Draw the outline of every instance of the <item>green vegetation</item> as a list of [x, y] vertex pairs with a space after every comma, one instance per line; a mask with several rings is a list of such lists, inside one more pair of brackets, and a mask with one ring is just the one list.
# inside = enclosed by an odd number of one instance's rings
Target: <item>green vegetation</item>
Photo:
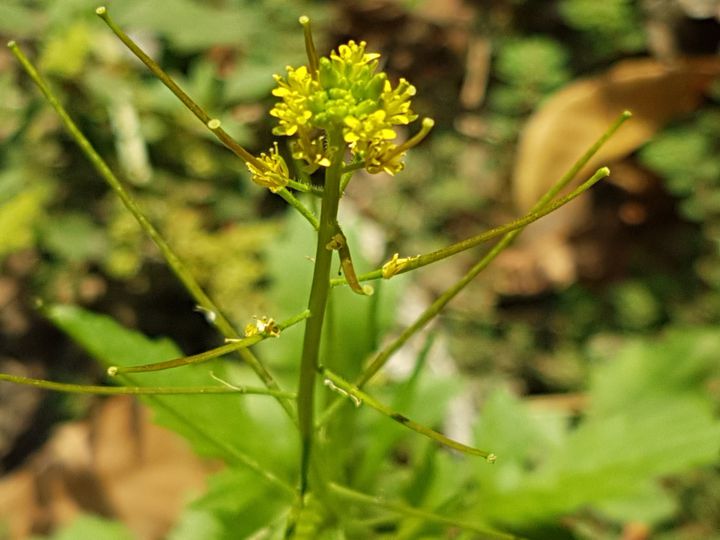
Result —
[[[66, 365], [51, 367], [49, 378], [71, 383], [64, 387], [0, 374], [0, 388], [10, 381], [88, 393], [103, 391], [82, 382], [134, 394], [153, 411], [155, 422], [184, 436], [198, 455], [224, 463], [167, 534], [172, 540], [250, 538], [428, 538], [618, 538], [639, 523], [658, 538], [708, 538], [720, 525], [718, 454], [720, 267], [716, 246], [720, 212], [717, 91], [708, 93], [707, 104], [659, 133], [628, 160], [635, 175], [656, 183], [660, 211], [672, 206], [668, 238], [623, 223], [602, 272], [529, 298], [498, 293], [490, 279], [474, 279], [533, 221], [582, 193], [609, 173], [603, 168], [566, 198], [560, 194], [581, 163], [517, 222], [505, 188], [522, 126], [547, 97], [594, 67], [647, 50], [643, 14], [635, 1], [554, 0], [546, 18], [528, 1], [478, 8], [474, 33], [493, 42], [486, 100], [472, 111], [480, 131], [458, 128], [451, 105], [435, 113], [423, 99], [424, 69], [405, 74], [389, 61], [386, 75], [371, 46], [333, 33], [331, 3], [244, 2], [128, 1], [112, 10], [117, 24], [98, 11], [125, 44], [148, 50], [147, 72], [93, 15], [94, 4], [81, 0], [70, 3], [41, 2], [44, 14], [20, 1], [0, 5], [0, 32], [17, 40], [0, 76], [0, 263], [12, 269], [15, 258], [31, 254], [36, 262], [21, 282], [39, 302], [39, 313], [106, 370], [69, 375]], [[46, 538], [131, 538], [121, 523], [86, 515]], [[28, 83], [46, 76], [61, 121]], [[598, 191], [599, 208], [624, 194], [621, 180]], [[130, 368], [169, 361], [181, 366], [166, 370]], [[83, 132], [95, 149], [76, 150]], [[654, 198], [645, 207], [651, 230]], [[627, 118], [622, 116], [605, 135], [611, 136]], [[593, 224], [609, 219], [599, 209]], [[411, 5], [401, 10], [414, 22]]]

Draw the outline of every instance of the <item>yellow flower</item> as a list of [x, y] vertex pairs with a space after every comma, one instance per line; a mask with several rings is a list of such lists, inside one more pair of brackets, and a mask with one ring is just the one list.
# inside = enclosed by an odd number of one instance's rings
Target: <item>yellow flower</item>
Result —
[[337, 52], [332, 51], [330, 56], [331, 60], [337, 61], [342, 63], [349, 67], [365, 65], [377, 60], [381, 55], [378, 53], [366, 53], [365, 50], [367, 43], [362, 40], [358, 45], [354, 40], [350, 40], [347, 44], [340, 45]]
[[277, 142], [275, 142], [273, 148], [267, 153], [262, 152], [258, 159], [258, 163], [262, 165], [261, 167], [256, 166], [253, 162], [247, 160], [246, 165], [252, 175], [252, 181], [264, 187], [268, 188], [274, 193], [278, 192], [288, 184], [289, 177], [289, 173], [287, 165], [283, 157], [279, 154]]
[[397, 86], [394, 90], [388, 80], [386, 81], [381, 95], [382, 107], [386, 112], [389, 122], [393, 124], [401, 124], [406, 125], [418, 118], [410, 109], [411, 99], [416, 93], [416, 88], [403, 78], [400, 78]]
[[305, 172], [312, 173], [320, 166], [327, 167], [330, 165], [330, 160], [326, 155], [325, 138], [321, 135], [313, 137], [308, 129], [300, 129], [297, 134], [297, 138], [291, 142], [292, 158], [299, 160], [305, 160], [308, 165]]
[[381, 172], [385, 172], [391, 175], [395, 175], [404, 169], [404, 159], [406, 152], [399, 150], [398, 145], [384, 141], [370, 146], [365, 156], [365, 169], [371, 174], [376, 174]]
[[350, 144], [352, 150], [359, 144], [357, 143], [390, 140], [394, 139], [396, 135], [386, 118], [386, 111], [379, 109], [372, 113], [359, 118], [352, 116], [347, 116], [344, 120], [345, 125], [344, 134], [344, 140]]
[[317, 82], [313, 80], [311, 75], [306, 67], [302, 66], [296, 69], [287, 66], [288, 75], [287, 80], [278, 75], [274, 77], [278, 85], [272, 92], [275, 96], [281, 97], [282, 101], [276, 104], [270, 112], [271, 115], [277, 117], [280, 125], [273, 129], [273, 134], [292, 136], [303, 126], [308, 125], [313, 113], [307, 108], [307, 100], [317, 89]]
[[393, 143], [397, 136], [394, 126], [408, 124], [418, 117], [411, 109], [411, 100], [417, 90], [406, 79], [400, 79], [394, 88], [384, 73], [377, 73], [379, 54], [366, 52], [366, 42], [349, 41], [316, 62], [317, 72], [312, 72], [305, 65], [297, 68], [287, 67], [287, 78], [275, 75], [277, 85], [272, 94], [281, 99], [269, 113], [280, 121], [273, 131], [276, 135], [293, 136], [290, 147], [294, 159], [304, 160], [310, 173], [320, 167], [327, 167], [331, 162], [326, 143], [327, 131], [342, 129], [343, 138], [355, 161], [364, 160], [366, 170], [373, 174], [383, 171], [393, 175], [403, 169], [403, 161], [407, 147]]

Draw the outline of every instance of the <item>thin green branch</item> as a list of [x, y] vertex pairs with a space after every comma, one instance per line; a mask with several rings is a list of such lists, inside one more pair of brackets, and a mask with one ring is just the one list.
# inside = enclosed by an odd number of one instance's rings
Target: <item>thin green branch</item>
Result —
[[[523, 229], [518, 229], [507, 234], [478, 262], [458, 281], [444, 292], [409, 326], [404, 329], [401, 334], [381, 350], [373, 359], [364, 370], [362, 374], [354, 383], [359, 387], [363, 386], [382, 369], [392, 356], [396, 352], [414, 335], [427, 325], [432, 319], [436, 317], [445, 306], [504, 250], [509, 246]], [[342, 404], [342, 400], [337, 398], [322, 414], [319, 420], [320, 425], [325, 424], [335, 413]], [[603, 168], [596, 172], [595, 176], [606, 177], [609, 173], [609, 169]]]
[[0, 381], [34, 387], [58, 392], [69, 393], [99, 395], [179, 395], [202, 394], [239, 394], [266, 395], [288, 399], [292, 399], [296, 397], [294, 393], [254, 387], [229, 385], [221, 386], [175, 387], [112, 386], [72, 384], [0, 373]]
[[[364, 168], [366, 164], [365, 160], [356, 161], [351, 163], [345, 164], [342, 169], [342, 174], [344, 175], [355, 171]], [[347, 183], [343, 180], [343, 186]]]
[[308, 193], [317, 197], [322, 197], [322, 189], [307, 183], [290, 179], [288, 179], [288, 184], [287, 184], [290, 188], [294, 189], [303, 193]]
[[[250, 347], [270, 337], [276, 337], [278, 334], [259, 333], [258, 334], [232, 341], [219, 347], [194, 355], [172, 359], [166, 361], [147, 364], [130, 366], [109, 366], [106, 373], [110, 376], [115, 376], [120, 374], [131, 373], [153, 372], [206, 362], [232, 352], [242, 349]], [[279, 332], [300, 322], [309, 316], [310, 312], [306, 310], [279, 324], [278, 328]]]
[[617, 131], [624, 123], [632, 117], [631, 111], [624, 110], [610, 126], [578, 160], [573, 165], [533, 206], [532, 211], [536, 211], [541, 209], [547, 204], [573, 180], [599, 150]]
[[515, 540], [515, 536], [497, 531], [469, 522], [452, 518], [414, 507], [398, 502], [388, 500], [384, 497], [369, 495], [331, 481], [328, 485], [330, 492], [348, 501], [363, 505], [372, 506], [395, 513], [411, 517], [419, 518], [427, 522], [451, 526], [474, 532], [483, 536], [473, 538], [484, 538], [490, 540]]
[[226, 132], [220, 126], [218, 121], [214, 119], [198, 104], [148, 55], [118, 26], [110, 16], [105, 6], [101, 6], [95, 9], [97, 14], [120, 40], [196, 117], [213, 132], [219, 140], [245, 162], [249, 162], [260, 169], [264, 169], [263, 164], [254, 156], [239, 144]]
[[[555, 200], [539, 210], [530, 212], [523, 217], [435, 251], [420, 255], [399, 259], [393, 259], [381, 268], [362, 274], [356, 278], [359, 282], [379, 279], [384, 277], [389, 278], [442, 260], [456, 254], [470, 249], [508, 233], [523, 228], [560, 208], [584, 193], [605, 177], [596, 173], [567, 195]], [[348, 280], [344, 277], [331, 279], [331, 286], [346, 285]]]
[[[141, 62], [182, 102], [223, 144], [245, 162], [250, 162], [255, 168], [265, 171], [266, 167], [263, 162], [249, 152], [236, 141], [222, 128], [219, 120], [212, 117], [179, 86], [149, 55], [112, 20], [106, 7], [102, 6], [96, 9], [96, 13], [107, 25], [112, 31]], [[316, 228], [315, 222], [311, 219], [312, 213], [298, 200], [288, 193], [279, 193], [281, 197], [294, 207]]]
[[[389, 360], [393, 354], [440, 312], [456, 295], [482, 271], [522, 232], [522, 228], [508, 233], [479, 261], [457, 282], [436, 299], [416, 320], [412, 325], [408, 327], [394, 340], [378, 353], [355, 382], [356, 387], [362, 388]], [[630, 112], [624, 111], [600, 138], [578, 160], [569, 171], [554, 184], [533, 207], [531, 213], [540, 211], [547, 206], [554, 196], [567, 186], [572, 180], [579, 170], [583, 168], [600, 148], [619, 128], [626, 121], [632, 116]], [[319, 425], [324, 425], [343, 404], [343, 400], [338, 397], [322, 414], [319, 420]], [[598, 170], [593, 177], [597, 176], [604, 177], [609, 174], [609, 169], [605, 167]]]
[[318, 219], [313, 212], [298, 200], [287, 188], [283, 188], [276, 193], [300, 213], [311, 225], [316, 231], [319, 229], [319, 223]]
[[[15, 42], [11, 41], [8, 46], [14, 55], [57, 113], [69, 133], [97, 171], [115, 193], [143, 230], [155, 244], [172, 270], [197, 303], [206, 311], [214, 313], [216, 326], [226, 338], [236, 338], [240, 336], [210, 297], [205, 293], [189, 270], [143, 213], [135, 201], [106, 163], [77, 126], [48, 85]], [[254, 355], [247, 349], [241, 349], [239, 353], [244, 361], [253, 369], [268, 388], [275, 390], [281, 390], [273, 377]], [[295, 413], [290, 402], [284, 399], [278, 401], [292, 419]]]
[[365, 404], [383, 414], [394, 421], [443, 445], [465, 454], [482, 457], [493, 464], [497, 457], [492, 453], [473, 447], [464, 444], [454, 440], [411, 419], [383, 404], [325, 367], [319, 365], [318, 372], [325, 380], [325, 384], [335, 391], [348, 398], [358, 406]]

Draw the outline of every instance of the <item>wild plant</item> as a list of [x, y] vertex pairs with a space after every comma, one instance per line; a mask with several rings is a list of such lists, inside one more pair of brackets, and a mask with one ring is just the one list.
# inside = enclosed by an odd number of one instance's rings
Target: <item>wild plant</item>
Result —
[[[458, 468], [465, 460], [484, 459], [489, 467], [502, 456], [450, 438], [376, 398], [368, 387], [397, 351], [431, 322], [443, 308], [508, 246], [526, 226], [575, 199], [610, 173], [603, 167], [569, 193], [560, 195], [607, 139], [631, 116], [624, 112], [533, 207], [531, 211], [517, 220], [431, 252], [406, 256], [395, 253], [385, 264], [369, 271], [359, 271], [353, 261], [354, 248], [338, 217], [340, 204], [357, 171], [386, 175], [388, 181], [403, 171], [407, 154], [427, 137], [435, 124], [431, 118], [419, 119], [411, 104], [417, 89], [407, 80], [392, 81], [379, 68], [379, 53], [369, 52], [365, 42], [349, 41], [322, 57], [315, 48], [309, 17], [300, 17], [308, 64], [287, 69], [287, 74], [275, 76], [277, 101], [269, 114], [278, 121], [272, 133], [288, 144], [274, 143], [267, 151], [255, 156], [232, 138], [218, 121], [199, 105], [111, 19], [105, 6], [95, 11], [122, 42], [153, 73], [218, 140], [244, 162], [254, 183], [287, 201], [315, 234], [312, 279], [305, 309], [279, 322], [267, 315], [254, 319], [241, 331], [229, 320], [141, 209], [133, 197], [73, 121], [54, 92], [15, 42], [8, 43], [9, 48], [58, 114], [72, 138], [162, 254], [168, 265], [224, 339], [225, 344], [198, 354], [157, 361], [125, 360], [106, 366], [109, 378], [125, 382], [121, 387], [76, 385], [0, 374], [0, 381], [27, 384], [51, 390], [95, 394], [133, 394], [145, 396], [153, 406], [165, 407], [180, 418], [188, 411], [166, 396], [183, 394], [262, 395], [271, 397], [297, 432], [296, 476], [289, 480], [262, 466], [256, 457], [202, 430], [204, 426], [185, 418], [187, 438], [206, 438], [229, 461], [257, 474], [259, 480], [273, 485], [288, 502], [282, 514], [282, 536], [289, 538], [317, 538], [331, 526], [346, 526], [343, 503], [380, 508], [388, 514], [468, 530], [488, 538], [513, 537], [482, 523], [468, 522], [417, 508], [382, 496], [365, 493], [351, 485], [354, 454], [347, 452], [339, 458], [329, 455], [340, 446], [349, 446], [347, 421], [357, 408], [368, 408], [458, 454]], [[329, 299], [341, 288], [348, 288], [370, 302], [375, 292], [370, 282], [384, 280], [429, 266], [493, 240], [497, 240], [458, 281], [451, 283], [409, 326], [382, 344], [355, 372], [342, 372], [345, 363], [327, 352], [323, 345], [328, 336]], [[260, 342], [276, 338], [294, 325], [304, 325], [301, 349], [296, 351], [297, 382], [292, 391], [282, 387], [275, 374], [252, 349]], [[199, 386], [160, 385], [142, 378], [152, 372], [195, 367], [216, 382]], [[230, 353], [255, 372], [263, 386], [256, 387], [225, 380], [204, 367], [210, 361], [232, 362]], [[365, 537], [398, 524], [385, 516], [374, 526], [367, 522], [359, 533], [350, 526], [345, 531], [351, 537]], [[203, 403], [216, 417], [233, 414], [223, 396]], [[326, 391], [322, 404], [316, 395], [320, 384]], [[491, 449], [492, 439], [481, 443]], [[415, 132], [403, 139], [405, 131]]]

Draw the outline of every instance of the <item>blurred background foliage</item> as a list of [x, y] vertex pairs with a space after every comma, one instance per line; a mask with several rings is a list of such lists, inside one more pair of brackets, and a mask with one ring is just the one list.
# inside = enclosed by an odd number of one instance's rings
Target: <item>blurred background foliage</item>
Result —
[[[611, 164], [612, 179], [597, 189], [577, 220], [565, 223], [559, 237], [536, 236], [517, 246], [456, 299], [435, 325], [430, 369], [437, 381], [408, 379], [418, 351], [399, 355], [396, 386], [406, 384], [405, 407], [419, 418], [438, 424], [457, 390], [482, 412], [473, 424], [474, 436], [505, 458], [490, 470], [454, 471], [452, 456], [429, 452], [423, 442], [398, 437], [366, 411], [357, 422], [376, 438], [358, 442], [357, 487], [404, 497], [408, 502], [488, 520], [535, 538], [711, 538], [720, 528], [720, 469], [718, 462], [720, 256], [720, 83], [708, 82], [692, 110], [654, 128], [651, 140], [630, 146]], [[390, 77], [406, 77], [418, 87], [417, 110], [437, 120], [432, 137], [409, 156], [406, 171], [394, 178], [358, 174], [344, 201], [347, 221], [368, 267], [396, 252], [411, 254], [434, 249], [519, 215], [512, 188], [519, 141], [529, 117], [555, 93], [628, 59], [649, 58], [663, 66], [688, 57], [718, 55], [720, 6], [713, 0], [610, 0], [374, 1], [126, 0], [109, 6], [114, 16], [184, 88], [246, 146], [259, 153], [270, 145], [272, 75], [305, 60], [297, 17], [304, 12], [312, 17], [321, 52], [349, 38], [364, 39], [381, 53]], [[4, 0], [0, 5], [0, 35], [26, 46], [96, 148], [131, 186], [141, 206], [240, 328], [254, 315], [290, 316], [303, 298], [300, 282], [310, 269], [295, 271], [305, 241], [281, 201], [248, 181], [246, 167], [227, 151], [138, 63], [94, 16], [95, 0]], [[100, 371], [35, 311], [34, 302], [69, 303], [107, 314], [149, 336], [170, 336], [186, 354], [217, 344], [217, 339], [134, 222], [96, 175], [6, 49], [0, 57], [0, 367], [72, 381], [98, 381]], [[474, 252], [414, 274], [398, 291], [397, 312], [386, 306], [382, 322], [350, 316], [346, 297], [334, 298], [338, 326], [355, 330], [344, 347], [350, 370], [378, 345], [378, 329], [403, 325], [477, 258]], [[1, 415], [14, 417], [0, 443], [4, 469], [12, 470], [42, 443], [55, 419], [76, 417], [87, 402], [55, 397], [14, 410], [9, 395], [0, 399]], [[199, 538], [195, 525], [199, 514], [215, 516], [215, 528], [252, 508], [220, 504], [208, 494], [183, 519], [173, 538]], [[437, 538], [441, 533], [418, 522], [406, 524], [393, 538]], [[291, 382], [293, 341], [288, 341], [274, 367]], [[231, 474], [213, 484], [219, 490], [242, 481]], [[566, 145], [548, 125], [547, 144]], [[281, 447], [275, 459], [285, 461], [291, 451]], [[438, 410], [421, 407], [432, 395]], [[74, 527], [102, 527], [91, 519]], [[583, 124], [584, 116], [564, 120]]]

